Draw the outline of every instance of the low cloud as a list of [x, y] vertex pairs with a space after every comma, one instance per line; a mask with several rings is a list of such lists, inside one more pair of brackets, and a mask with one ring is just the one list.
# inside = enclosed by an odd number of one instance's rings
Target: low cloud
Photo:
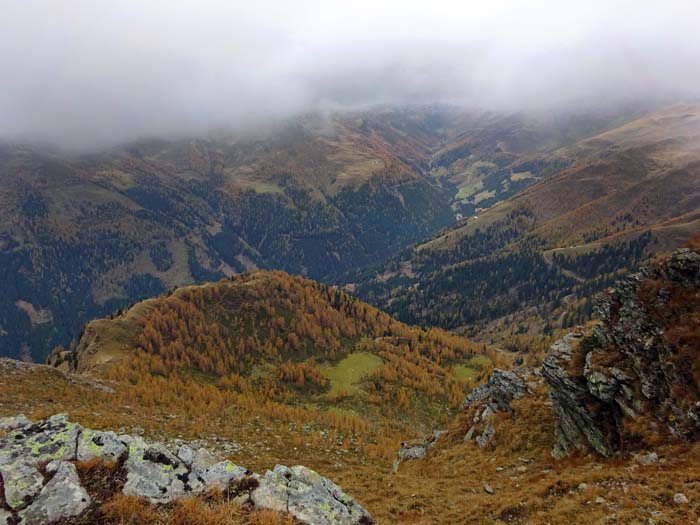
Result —
[[642, 99], [695, 99], [700, 93], [700, 38], [696, 27], [700, 9], [693, 1], [514, 1], [510, 2], [288, 1], [234, 2], [222, 0], [177, 1], [103, 0], [4, 0], [0, 25], [0, 138], [43, 140], [78, 149], [101, 147], [145, 136], [165, 137], [204, 132], [221, 126], [242, 129], [306, 111], [360, 107], [380, 103], [416, 103], [449, 102], [472, 108], [549, 111], [606, 106]]

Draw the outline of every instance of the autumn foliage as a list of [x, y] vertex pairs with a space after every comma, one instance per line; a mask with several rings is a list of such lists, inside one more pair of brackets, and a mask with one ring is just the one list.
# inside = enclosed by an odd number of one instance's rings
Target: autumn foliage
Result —
[[[436, 407], [448, 403], [454, 407], [459, 405], [471, 383], [454, 377], [454, 366], [485, 350], [465, 339], [438, 329], [425, 330], [400, 323], [388, 315], [336, 288], [281, 272], [254, 272], [206, 285], [179, 289], [148, 304], [131, 329], [133, 345], [127, 358], [119, 360], [103, 372], [107, 378], [131, 386], [118, 392], [119, 402], [127, 405], [184, 410], [199, 414], [220, 414], [235, 406], [238, 418], [264, 417], [285, 422], [313, 422], [357, 435], [374, 434], [365, 444], [379, 448], [375, 451], [384, 456], [394, 445], [381, 445], [378, 436], [396, 435], [379, 429], [370, 422], [400, 419], [410, 421], [423, 404], [419, 400], [431, 400]], [[350, 392], [330, 392], [330, 382], [323, 370], [336, 365], [352, 352], [365, 352], [381, 357], [380, 365]], [[344, 410], [335, 410], [336, 404], [343, 404]]]

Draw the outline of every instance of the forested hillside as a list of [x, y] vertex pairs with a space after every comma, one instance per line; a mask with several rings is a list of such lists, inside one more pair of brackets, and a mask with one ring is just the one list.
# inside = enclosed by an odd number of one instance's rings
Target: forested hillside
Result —
[[364, 433], [376, 440], [381, 428], [391, 435], [397, 428], [428, 431], [439, 421], [444, 421], [452, 407], [459, 406], [466, 390], [492, 366], [486, 348], [438, 329], [424, 330], [404, 324], [338, 289], [280, 272], [257, 271], [206, 285], [179, 288], [171, 294], [141, 302], [112, 318], [91, 321], [73, 349], [53, 352], [50, 363], [70, 371], [88, 372], [120, 385], [131, 385], [123, 391], [125, 404], [179, 407], [188, 399], [188, 410], [197, 410], [197, 402], [246, 407], [253, 413], [293, 421], [312, 421]]
[[[0, 221], [0, 285], [5, 292], [0, 303], [0, 355], [43, 360], [55, 344], [68, 345], [85, 322], [179, 285], [204, 282], [256, 268], [279, 269], [332, 283], [344, 273], [377, 263], [455, 222], [462, 214], [473, 209], [479, 194], [495, 185], [500, 189], [480, 205], [493, 203], [555, 172], [560, 161], [536, 160], [553, 148], [612, 124], [630, 112], [544, 121], [527, 115], [469, 114], [452, 107], [416, 107], [400, 109], [386, 108], [328, 116], [308, 115], [256, 134], [242, 136], [223, 131], [206, 137], [171, 141], [145, 140], [100, 153], [70, 154], [35, 145], [0, 145], [0, 203], [5, 211]], [[500, 171], [492, 173], [483, 163], [498, 164]], [[534, 162], [527, 177], [520, 171]]]
[[571, 326], [589, 319], [591, 308], [590, 296], [654, 255], [671, 251], [700, 230], [700, 110], [695, 106], [673, 106], [553, 153], [551, 158], [562, 159], [568, 167], [480, 214], [468, 218], [435, 238], [403, 252], [377, 268], [351, 273], [345, 279], [350, 291], [408, 322], [460, 330], [469, 334], [502, 339], [519, 334], [549, 332], [554, 328]]
[[0, 282], [5, 293], [0, 309], [0, 354], [42, 360], [54, 344], [68, 344], [87, 320], [107, 314], [129, 302], [163, 292], [173, 286], [216, 279], [258, 267], [279, 268], [320, 279], [331, 279], [340, 272], [376, 261], [455, 220], [446, 204], [450, 192], [419, 172], [435, 135], [420, 121], [407, 137], [390, 123], [308, 119], [255, 139], [234, 139], [227, 135], [174, 142], [141, 142], [100, 154], [74, 156], [25, 146], [4, 146], [0, 151], [0, 201], [5, 212], [0, 222]]

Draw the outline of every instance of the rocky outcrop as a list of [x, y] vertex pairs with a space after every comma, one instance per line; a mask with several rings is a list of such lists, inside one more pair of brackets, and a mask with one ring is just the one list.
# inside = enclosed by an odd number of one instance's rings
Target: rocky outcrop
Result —
[[69, 421], [64, 413], [35, 424], [22, 417], [2, 419], [0, 423], [7, 431], [0, 439], [0, 488], [0, 525], [10, 521], [21, 525], [43, 524], [83, 515], [94, 502], [84, 486], [74, 463], [84, 461], [118, 465], [117, 470], [125, 479], [116, 485], [126, 494], [146, 499], [155, 505], [166, 504], [185, 495], [201, 493], [214, 489], [226, 490], [241, 503], [288, 513], [301, 523], [337, 525], [372, 524], [372, 519], [363, 508], [331, 481], [303, 466], [287, 467], [279, 465], [262, 476], [215, 456], [205, 449], [194, 450], [187, 445], [181, 445], [176, 451], [161, 443], [150, 443], [138, 436], [91, 430]]
[[579, 345], [584, 333], [574, 331], [553, 344], [542, 366], [543, 375], [551, 387], [551, 396], [556, 420], [555, 433], [555, 443], [553, 455], [558, 458], [571, 453], [576, 450], [584, 450], [589, 447], [606, 456], [611, 453], [611, 448], [605, 436], [586, 407], [595, 400], [590, 391], [585, 377], [576, 371], [576, 358], [580, 355]]
[[435, 430], [431, 435], [424, 439], [415, 441], [410, 441], [401, 443], [398, 453], [393, 465], [393, 470], [396, 471], [400, 463], [404, 461], [420, 459], [424, 458], [427, 454], [428, 450], [432, 448], [442, 436], [448, 432], [444, 430]]
[[556, 417], [556, 444], [552, 453], [558, 457], [580, 450], [592, 449], [604, 455], [654, 444], [662, 440], [695, 439], [700, 435], [700, 362], [697, 358], [700, 347], [700, 253], [689, 249], [680, 249], [664, 262], [629, 275], [596, 299], [595, 312], [600, 321], [588, 334], [574, 331], [552, 345], [542, 367], [543, 374], [551, 388], [551, 396]]
[[82, 487], [75, 467], [72, 463], [65, 461], [53, 461], [46, 466], [46, 473], [53, 476], [43, 487], [38, 495], [29, 506], [19, 512], [20, 523], [25, 524], [54, 522], [64, 518], [80, 515], [91, 504], [91, 499], [86, 490]]
[[495, 368], [485, 384], [478, 386], [471, 392], [467, 395], [463, 404], [463, 409], [481, 402], [485, 404], [495, 411], [509, 411], [511, 401], [522, 397], [526, 391], [525, 381], [513, 371], [508, 371]]
[[527, 384], [542, 380], [531, 369], [519, 369], [510, 371], [495, 369], [483, 385], [478, 386], [467, 395], [463, 403], [463, 413], [470, 423], [469, 429], [464, 436], [464, 442], [474, 441], [481, 448], [485, 448], [490, 445], [496, 433], [496, 429], [492, 423], [493, 415], [499, 412], [512, 413], [511, 401], [521, 398], [528, 393]]
[[65, 415], [58, 415], [36, 425], [23, 425], [18, 428], [13, 424], [8, 426], [16, 427], [0, 443], [0, 475], [3, 479], [5, 504], [15, 511], [22, 509], [39, 494], [43, 487], [44, 477], [37, 466], [56, 461], [70, 461], [75, 459], [78, 437], [81, 427], [67, 421]]
[[31, 421], [23, 414], [19, 414], [18, 416], [12, 417], [0, 418], [0, 430], [14, 430], [26, 427], [31, 425]]

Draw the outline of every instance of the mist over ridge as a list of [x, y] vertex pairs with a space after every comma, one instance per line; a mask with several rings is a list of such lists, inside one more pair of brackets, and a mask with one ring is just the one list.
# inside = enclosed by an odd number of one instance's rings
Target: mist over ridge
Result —
[[694, 25], [699, 10], [694, 2], [569, 2], [507, 2], [487, 8], [476, 3], [354, 2], [352, 6], [314, 1], [288, 3], [273, 0], [251, 3], [217, 1], [91, 3], [87, 1], [34, 1], [4, 3], [0, 34], [0, 62], [4, 79], [0, 99], [0, 138], [40, 140], [77, 149], [104, 147], [146, 136], [169, 137], [203, 133], [216, 128], [248, 129], [309, 111], [329, 112], [381, 104], [419, 104], [439, 102], [487, 110], [548, 112], [588, 110], [643, 100], [691, 100], [698, 96], [700, 44]]

